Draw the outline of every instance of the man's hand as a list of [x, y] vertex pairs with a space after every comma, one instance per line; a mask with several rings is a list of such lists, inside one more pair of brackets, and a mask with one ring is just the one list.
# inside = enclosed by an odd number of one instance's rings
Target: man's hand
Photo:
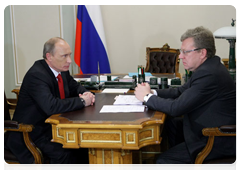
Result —
[[79, 97], [84, 99], [85, 101], [85, 106], [93, 105], [95, 101], [95, 95], [90, 92], [84, 92], [83, 94], [79, 94]]
[[137, 99], [143, 102], [144, 101], [144, 97], [148, 94], [151, 93], [151, 89], [149, 84], [147, 83], [141, 83], [140, 85], [139, 83], [135, 89], [134, 93]]

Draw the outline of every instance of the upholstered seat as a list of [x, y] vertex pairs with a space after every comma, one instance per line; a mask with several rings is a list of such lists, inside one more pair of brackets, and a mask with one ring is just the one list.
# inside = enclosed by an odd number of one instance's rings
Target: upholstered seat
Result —
[[147, 62], [145, 71], [147, 72], [156, 73], [179, 73], [179, 55], [180, 53], [178, 49], [172, 49], [168, 44], [164, 44], [162, 48], [153, 48], [147, 47], [146, 50], [146, 58]]
[[214, 140], [215, 136], [236, 136], [236, 125], [226, 125], [224, 126], [212, 128], [204, 128], [202, 131], [203, 135], [209, 137], [208, 140], [207, 144], [203, 150], [199, 153], [195, 161], [195, 164], [230, 164], [235, 162], [236, 160], [236, 156], [232, 156], [226, 157], [210, 160], [205, 160], [205, 159], [210, 153], [212, 149], [214, 144]]

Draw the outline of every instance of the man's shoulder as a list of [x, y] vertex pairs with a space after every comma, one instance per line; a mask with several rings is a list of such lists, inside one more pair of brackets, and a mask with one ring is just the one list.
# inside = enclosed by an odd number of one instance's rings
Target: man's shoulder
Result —
[[47, 65], [46, 61], [43, 59], [35, 61], [31, 68], [27, 71], [29, 72], [33, 72], [39, 70], [37, 71], [41, 71], [45, 69]]
[[48, 64], [46, 62], [44, 59], [42, 59], [35, 61], [35, 63], [33, 65], [33, 67], [43, 67]]
[[51, 70], [49, 68], [45, 60], [43, 59], [41, 60], [37, 60], [28, 71], [25, 76], [26, 77], [33, 77], [31, 78], [36, 77], [40, 78], [43, 77], [45, 79], [49, 74]]

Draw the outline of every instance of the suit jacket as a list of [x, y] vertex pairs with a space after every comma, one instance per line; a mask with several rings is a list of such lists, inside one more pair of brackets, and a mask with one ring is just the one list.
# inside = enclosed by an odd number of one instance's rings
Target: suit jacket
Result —
[[[35, 62], [33, 66], [29, 69], [24, 78], [21, 87], [18, 101], [16, 109], [14, 115], [13, 120], [17, 121], [21, 123], [30, 124], [34, 125], [34, 128], [30, 135], [34, 143], [38, 146], [38, 144], [42, 144], [51, 140], [52, 135], [51, 126], [44, 121], [50, 116], [57, 113], [61, 113], [80, 109], [84, 107], [84, 106], [78, 95], [88, 90], [78, 84], [69, 73], [69, 71], [61, 72], [62, 77], [63, 79], [65, 95], [65, 99], [60, 99], [60, 95], [58, 85], [56, 78], [51, 70], [45, 60], [40, 60]], [[33, 162], [33, 157], [24, 145], [22, 135], [18, 133], [11, 132], [9, 135], [7, 144], [10, 150], [17, 156], [18, 160], [22, 163], [29, 163]]]
[[[202, 135], [202, 129], [208, 127], [218, 127], [222, 125], [236, 125], [236, 86], [228, 71], [220, 61], [220, 57], [216, 56], [212, 58], [209, 58], [195, 70], [188, 82], [178, 88], [165, 89], [157, 91], [158, 95], [150, 97], [146, 104], [150, 108], [160, 111], [172, 116], [177, 116], [184, 115], [183, 122], [183, 129], [185, 141], [193, 162], [197, 155], [206, 144], [207, 138]], [[236, 138], [215, 137], [214, 150], [212, 153], [217, 152], [213, 157], [236, 154]]]

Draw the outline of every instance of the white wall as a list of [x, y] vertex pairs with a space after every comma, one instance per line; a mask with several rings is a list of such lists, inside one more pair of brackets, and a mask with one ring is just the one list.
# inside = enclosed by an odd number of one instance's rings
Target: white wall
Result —
[[15, 70], [16, 84], [20, 86], [25, 75], [25, 74], [35, 61], [42, 58], [43, 44], [51, 37], [62, 37], [61, 31], [61, 17], [60, 13], [61, 11], [59, 6], [55, 5], [50, 6], [36, 5], [27, 6], [21, 5], [15, 5], [11, 7], [12, 21], [12, 26], [14, 45], [14, 54], [15, 67], [14, 65]]
[[[230, 26], [232, 18], [236, 19], [236, 9], [232, 6], [218, 6], [214, 5], [210, 6], [187, 6], [141, 5], [136, 5], [132, 6], [128, 5], [103, 5], [101, 8], [105, 31], [107, 46], [112, 73], [119, 73], [136, 72], [137, 68], [137, 65], [145, 65], [146, 61], [145, 57], [146, 53], [146, 47], [160, 47], [167, 42], [171, 48], [180, 48], [181, 44], [180, 37], [187, 29], [199, 26], [203, 26], [210, 29], [213, 32], [219, 28], [225, 26]], [[16, 87], [15, 83], [13, 57], [11, 28], [10, 13], [9, 7], [6, 7], [4, 11], [4, 88], [8, 98], [15, 98], [15, 95], [11, 93], [11, 90]], [[62, 6], [61, 16], [63, 20], [62, 23], [63, 27], [63, 37], [68, 41], [72, 48], [73, 53], [74, 51], [75, 31], [75, 25], [74, 6]], [[216, 40], [217, 55], [223, 58], [228, 58], [229, 50], [229, 43], [225, 40]], [[48, 29], [47, 29], [38, 34], [44, 36], [48, 34]], [[41, 15], [41, 11], [36, 14], [39, 16], [44, 16], [45, 11], [43, 9]], [[76, 72], [76, 63], [71, 64], [75, 68], [70, 70]], [[36, 48], [36, 44], [32, 42], [30, 48]], [[29, 20], [25, 23], [31, 25], [34, 21]], [[41, 59], [43, 54], [34, 54]], [[182, 64], [180, 66], [180, 72], [184, 72]], [[43, 44], [39, 48], [43, 49]], [[26, 35], [20, 35], [23, 37]]]
[[[194, 28], [198, 26], [203, 26], [209, 29], [213, 32], [219, 28], [225, 26], [230, 26], [232, 18], [236, 18], [236, 9], [232, 6], [165, 6], [161, 5], [149, 6], [131, 6], [128, 5], [124, 6], [102, 6], [102, 12], [109, 57], [112, 73], [117, 73], [136, 72], [137, 65], [145, 65], [146, 63], [145, 57], [146, 51], [146, 47], [162, 47], [166, 42], [173, 48], [180, 48], [181, 44], [180, 39], [181, 35], [189, 28]], [[217, 55], [223, 58], [228, 58], [229, 43], [225, 40], [216, 40]], [[180, 68], [180, 72], [185, 72], [181, 63]]]

